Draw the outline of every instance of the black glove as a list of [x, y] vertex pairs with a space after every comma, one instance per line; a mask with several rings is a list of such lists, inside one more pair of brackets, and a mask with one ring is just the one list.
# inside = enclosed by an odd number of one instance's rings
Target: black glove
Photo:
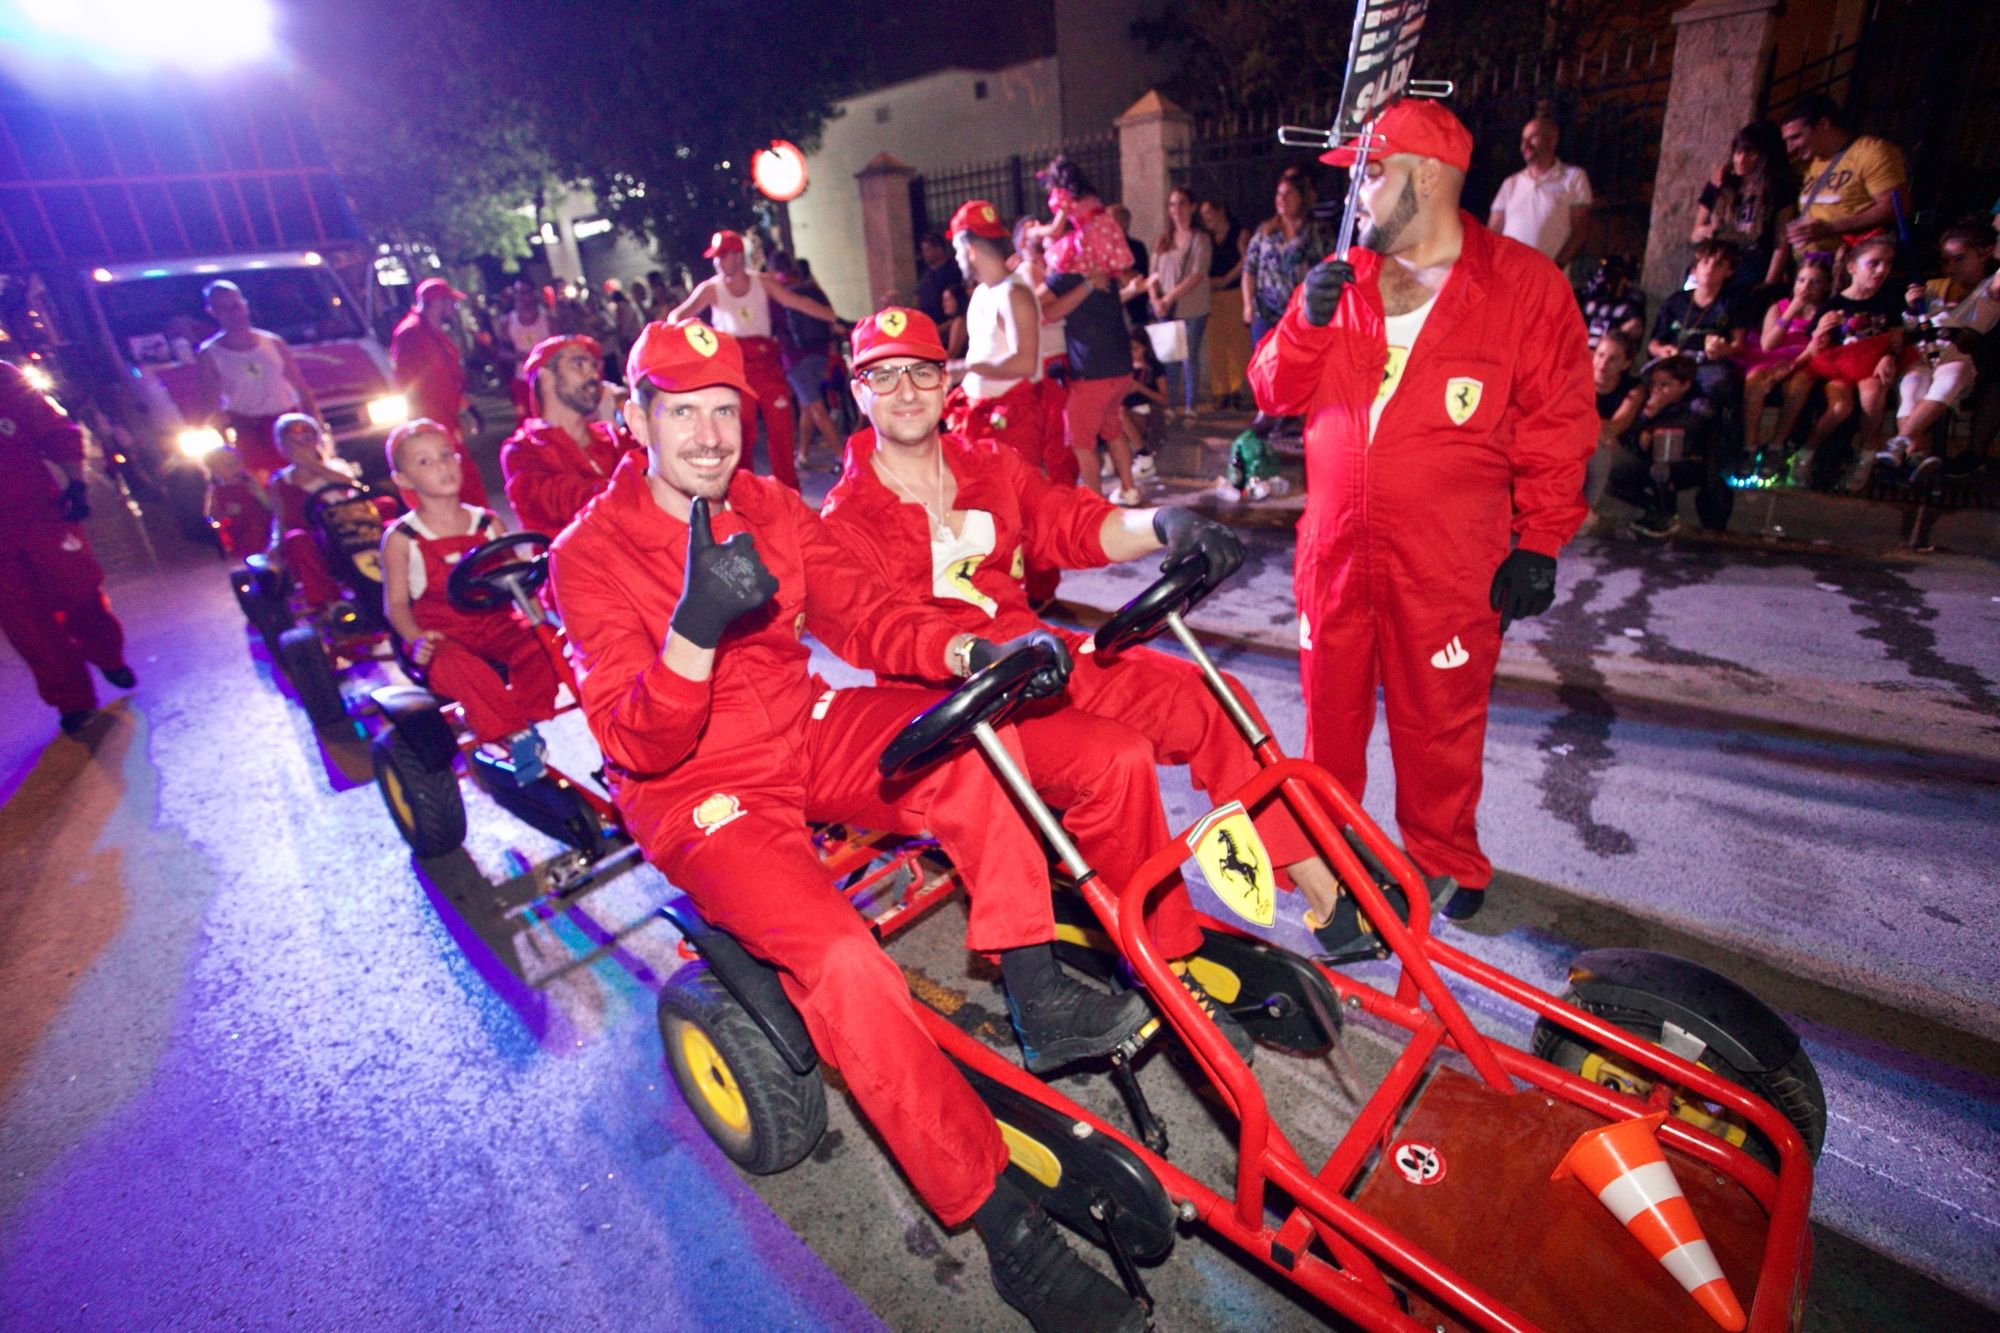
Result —
[[1220, 583], [1240, 567], [1245, 557], [1244, 547], [1233, 530], [1186, 508], [1167, 506], [1155, 510], [1152, 522], [1154, 534], [1167, 548], [1161, 567], [1163, 573], [1171, 571], [1198, 555], [1205, 558], [1210, 585]]
[[1536, 616], [1548, 610], [1554, 600], [1557, 562], [1554, 558], [1523, 549], [1516, 549], [1505, 558], [1496, 571], [1490, 590], [1490, 607], [1501, 614], [1500, 630], [1503, 634], [1514, 620]]
[[780, 586], [764, 565], [748, 532], [739, 533], [719, 545], [712, 536], [707, 499], [698, 497], [692, 501], [684, 590], [669, 623], [672, 630], [699, 647], [714, 648], [731, 622], [768, 602]]
[[1315, 327], [1324, 327], [1330, 323], [1344, 288], [1355, 279], [1354, 269], [1346, 261], [1329, 258], [1311, 268], [1303, 280], [1302, 307], [1307, 323]]
[[1056, 666], [1036, 672], [1029, 680], [1024, 693], [1027, 699], [1040, 699], [1056, 693], [1063, 689], [1073, 668], [1073, 662], [1067, 646], [1060, 637], [1045, 629], [1037, 629], [1004, 643], [997, 644], [982, 638], [975, 638], [967, 658], [975, 673], [1023, 648], [1038, 645], [1046, 645], [1054, 650]]
[[80, 479], [70, 481], [64, 488], [58, 500], [58, 508], [61, 519], [66, 522], [81, 522], [88, 519], [91, 514], [86, 482]]

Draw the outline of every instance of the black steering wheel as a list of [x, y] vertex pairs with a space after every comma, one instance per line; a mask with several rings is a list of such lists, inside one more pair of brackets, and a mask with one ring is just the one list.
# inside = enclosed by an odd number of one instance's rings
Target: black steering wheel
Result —
[[996, 724], [1022, 705], [1062, 688], [1037, 687], [1036, 677], [1059, 670], [1060, 665], [1053, 647], [1031, 643], [977, 672], [933, 706], [910, 720], [879, 756], [878, 771], [886, 779], [895, 780], [911, 776], [932, 765], [966, 742], [980, 723]]
[[1158, 579], [1122, 607], [1096, 631], [1093, 637], [1094, 653], [1109, 656], [1155, 637], [1164, 629], [1167, 615], [1173, 612], [1188, 613], [1211, 593], [1216, 585], [1209, 581], [1206, 557], [1195, 553]]
[[546, 555], [552, 539], [538, 532], [512, 533], [482, 544], [465, 554], [453, 568], [446, 587], [450, 603], [463, 610], [480, 612], [496, 610], [513, 604], [516, 590], [525, 595], [533, 595], [549, 577]]

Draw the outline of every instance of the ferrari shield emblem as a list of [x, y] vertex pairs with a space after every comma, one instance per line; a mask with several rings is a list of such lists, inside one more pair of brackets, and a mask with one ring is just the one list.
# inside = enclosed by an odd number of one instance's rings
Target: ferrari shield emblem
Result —
[[1269, 926], [1274, 921], [1276, 884], [1270, 858], [1241, 802], [1233, 802], [1215, 809], [1186, 835], [1185, 841], [1211, 887], [1231, 910], [1250, 923]]
[[892, 337], [900, 336], [907, 325], [907, 315], [902, 309], [892, 308], [882, 312], [877, 318], [877, 325], [885, 333]]
[[1009, 570], [1010, 576], [1017, 581], [1023, 578], [1025, 571], [1024, 552], [1022, 547], [1017, 545], [1014, 550]]
[[995, 605], [991, 598], [978, 589], [973, 580], [983, 560], [984, 556], [974, 555], [950, 561], [936, 581], [935, 591], [942, 596], [947, 596], [976, 605], [991, 614]]
[[706, 325], [698, 323], [691, 323], [685, 326], [685, 337], [689, 344], [703, 357], [711, 357], [716, 354], [719, 344], [715, 333]]
[[1455, 425], [1463, 425], [1476, 411], [1481, 400], [1483, 389], [1482, 381], [1467, 377], [1454, 377], [1448, 380], [1446, 388], [1446, 413]]

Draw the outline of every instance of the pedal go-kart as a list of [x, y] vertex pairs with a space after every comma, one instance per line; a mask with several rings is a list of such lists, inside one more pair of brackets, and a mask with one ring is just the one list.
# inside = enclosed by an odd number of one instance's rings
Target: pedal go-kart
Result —
[[[417, 857], [441, 856], [460, 847], [467, 833], [466, 809], [459, 781], [460, 767], [509, 813], [567, 847], [544, 871], [557, 892], [576, 892], [636, 855], [612, 804], [587, 785], [553, 767], [532, 781], [521, 781], [507, 761], [481, 750], [464, 724], [461, 707], [426, 688], [422, 670], [405, 654], [398, 654], [405, 672], [417, 684], [383, 686], [370, 692], [371, 703], [387, 724], [370, 744], [377, 783], [392, 820]], [[520, 610], [549, 657], [570, 699], [557, 714], [579, 708], [577, 684], [556, 629], [536, 595], [547, 579], [547, 535], [515, 532], [475, 547], [453, 567], [446, 593], [460, 610], [503, 614], [509, 606]]]
[[[1798, 1327], [1810, 1258], [1807, 1210], [1826, 1110], [1811, 1063], [1783, 1019], [1727, 979], [1687, 961], [1637, 951], [1598, 951], [1575, 960], [1568, 997], [1549, 995], [1431, 936], [1425, 885], [1415, 867], [1323, 768], [1284, 756], [1232, 695], [1183, 618], [1210, 590], [1198, 563], [1161, 578], [1096, 632], [1095, 651], [1108, 655], [1171, 628], [1265, 765], [1259, 775], [1156, 852], [1125, 886], [1106, 885], [1090, 868], [994, 735], [1048, 659], [1027, 648], [977, 673], [895, 737], [880, 759], [884, 775], [910, 774], [968, 741], [979, 745], [1069, 872], [1092, 921], [1065, 938], [1106, 940], [1190, 1053], [1234, 1124], [1234, 1177], [1211, 1184], [1176, 1166], [1123, 1057], [1112, 1063], [1135, 1124], [1129, 1133], [1100, 1118], [928, 1008], [920, 1010], [940, 1047], [958, 1063], [1001, 1121], [1016, 1182], [1080, 1235], [1106, 1248], [1131, 1293], [1150, 1305], [1139, 1266], [1165, 1258], [1180, 1226], [1202, 1225], [1354, 1324], [1368, 1329], [1710, 1329], [1717, 1324], [1668, 1268], [1687, 1257], [1677, 1249], [1658, 1262], [1621, 1220], [1566, 1173], [1595, 1130], [1656, 1114], [1657, 1138], [1730, 1286], [1747, 1297], [1747, 1327], [1767, 1332]], [[1282, 1131], [1257, 1077], [1183, 988], [1143, 930], [1143, 903], [1193, 859], [1220, 897], [1255, 926], [1273, 921], [1269, 863], [1247, 814], [1273, 798], [1287, 801], [1399, 966], [1392, 989], [1370, 985], [1211, 916], [1196, 975], [1262, 1045], [1299, 1054], [1337, 1053], [1347, 1015], [1401, 1038], [1401, 1049], [1324, 1161], [1309, 1163]], [[690, 1108], [727, 1155], [750, 1172], [783, 1171], [811, 1152], [827, 1121], [814, 1049], [772, 970], [676, 897], [663, 907], [694, 956], [663, 987], [658, 1008], [667, 1063]], [[920, 843], [885, 857], [878, 844], [832, 838], [824, 855], [860, 910], [894, 900], [870, 921], [886, 945], [953, 889]], [[1475, 1028], [1444, 976], [1536, 1016], [1531, 1052], [1497, 1043]], [[1382, 891], [1393, 882], [1413, 907], [1397, 917]], [[891, 879], [921, 885], [914, 893], [885, 893]]]
[[313, 615], [298, 596], [295, 580], [261, 553], [252, 553], [230, 574], [231, 586], [247, 621], [264, 642], [272, 663], [285, 675], [314, 726], [325, 726], [345, 720], [348, 711], [339, 682], [359, 664], [387, 656], [390, 631], [383, 613], [380, 549], [384, 531], [378, 493], [358, 486], [327, 485], [308, 498], [305, 525], [334, 580], [343, 590], [343, 600]]

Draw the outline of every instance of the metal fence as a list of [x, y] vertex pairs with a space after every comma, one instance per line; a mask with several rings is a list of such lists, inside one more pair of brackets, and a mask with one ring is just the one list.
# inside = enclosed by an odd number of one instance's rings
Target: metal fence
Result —
[[1066, 153], [1084, 172], [1106, 202], [1117, 202], [1122, 192], [1118, 137], [1112, 133], [1062, 146], [1016, 154], [997, 161], [926, 172], [910, 181], [911, 203], [915, 232], [919, 237], [932, 230], [942, 230], [955, 210], [967, 200], [978, 198], [992, 202], [1004, 217], [1016, 218], [1029, 213], [1044, 221], [1049, 219], [1045, 192], [1033, 177], [1055, 154]]

